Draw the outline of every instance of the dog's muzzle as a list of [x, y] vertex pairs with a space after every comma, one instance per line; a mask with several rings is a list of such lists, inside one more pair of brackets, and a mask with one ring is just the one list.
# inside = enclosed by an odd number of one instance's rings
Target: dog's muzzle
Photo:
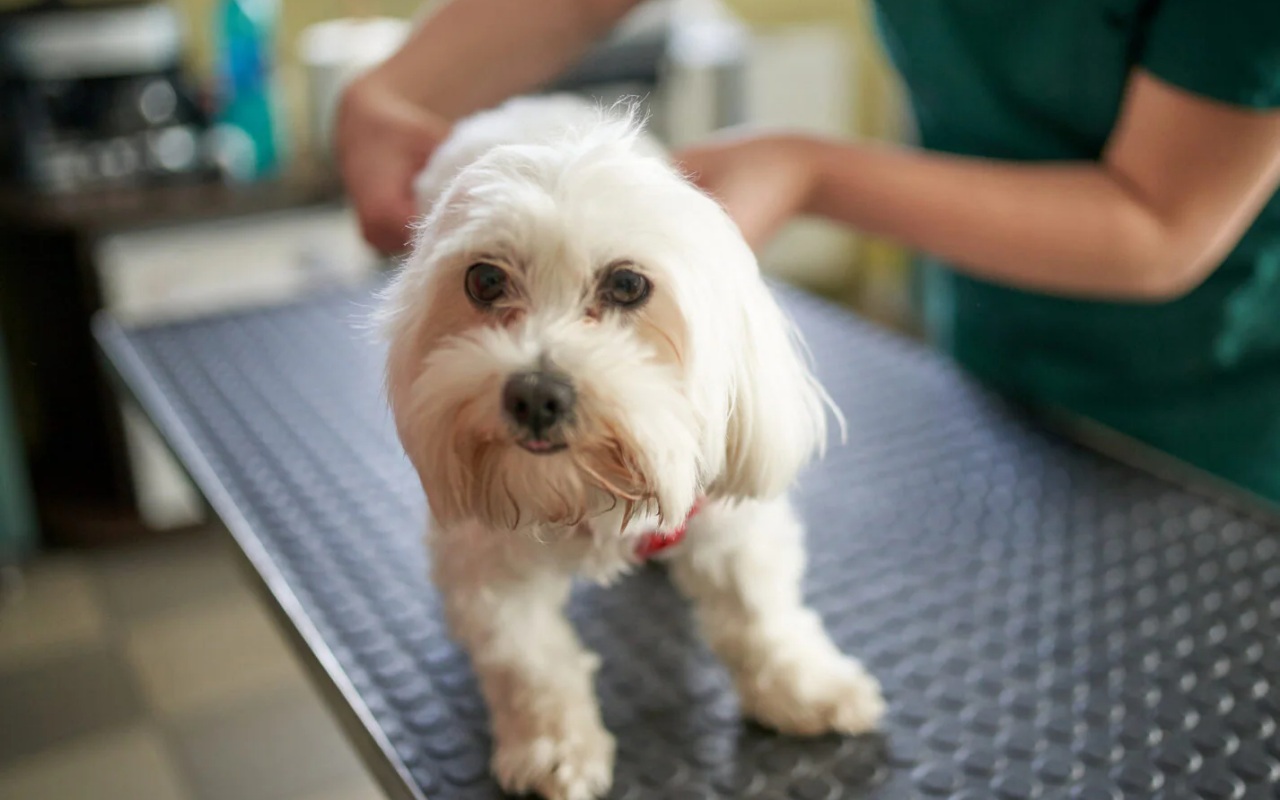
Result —
[[505, 383], [502, 392], [502, 410], [516, 430], [520, 445], [532, 453], [551, 453], [564, 449], [563, 427], [572, 419], [577, 394], [567, 378], [546, 370], [512, 374]]

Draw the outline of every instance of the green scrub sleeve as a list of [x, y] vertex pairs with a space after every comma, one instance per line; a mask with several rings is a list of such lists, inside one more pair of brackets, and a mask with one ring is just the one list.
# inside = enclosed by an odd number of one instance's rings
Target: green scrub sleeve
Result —
[[1280, 108], [1280, 0], [1164, 0], [1156, 10], [1142, 54], [1141, 65], [1158, 78], [1195, 94], [1227, 103], [1259, 109]]

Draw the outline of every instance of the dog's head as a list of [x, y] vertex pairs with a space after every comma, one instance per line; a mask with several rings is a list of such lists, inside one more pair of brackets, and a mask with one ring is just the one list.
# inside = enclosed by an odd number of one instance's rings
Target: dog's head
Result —
[[637, 146], [638, 130], [632, 121], [606, 120], [542, 144], [498, 145], [465, 164], [448, 183], [420, 228], [415, 251], [389, 290], [386, 311], [389, 328], [388, 391], [400, 438], [421, 479], [434, 515], [445, 524], [475, 517], [491, 527], [514, 528], [536, 523], [571, 524], [616, 509], [657, 514], [669, 522], [683, 519], [699, 496], [766, 497], [785, 491], [796, 472], [825, 441], [825, 396], [804, 362], [792, 329], [761, 278], [754, 255], [720, 206], [681, 177], [667, 162]]

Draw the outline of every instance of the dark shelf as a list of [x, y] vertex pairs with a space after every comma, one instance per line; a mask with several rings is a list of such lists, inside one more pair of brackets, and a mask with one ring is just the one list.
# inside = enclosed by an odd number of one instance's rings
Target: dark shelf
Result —
[[0, 188], [0, 225], [45, 232], [69, 231], [92, 235], [121, 230], [270, 212], [337, 201], [342, 198], [342, 185], [335, 171], [326, 165], [303, 164], [293, 168], [278, 178], [254, 184], [236, 185], [213, 181], [163, 187], [119, 189], [60, 196], [13, 188]]

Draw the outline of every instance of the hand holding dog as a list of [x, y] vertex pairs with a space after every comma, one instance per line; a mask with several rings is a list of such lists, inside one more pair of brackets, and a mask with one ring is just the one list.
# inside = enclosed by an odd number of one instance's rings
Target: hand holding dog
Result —
[[814, 186], [814, 169], [806, 139], [797, 135], [773, 134], [746, 134], [733, 132], [676, 152], [675, 157], [681, 170], [701, 188], [718, 200], [739, 226], [745, 239], [758, 251], [794, 216], [803, 213]]
[[399, 92], [376, 72], [356, 80], [344, 93], [338, 111], [337, 128], [339, 167], [365, 239], [384, 254], [393, 255], [406, 250], [409, 240], [409, 224], [420, 212], [413, 188], [414, 181], [436, 148], [448, 135], [450, 124]]

